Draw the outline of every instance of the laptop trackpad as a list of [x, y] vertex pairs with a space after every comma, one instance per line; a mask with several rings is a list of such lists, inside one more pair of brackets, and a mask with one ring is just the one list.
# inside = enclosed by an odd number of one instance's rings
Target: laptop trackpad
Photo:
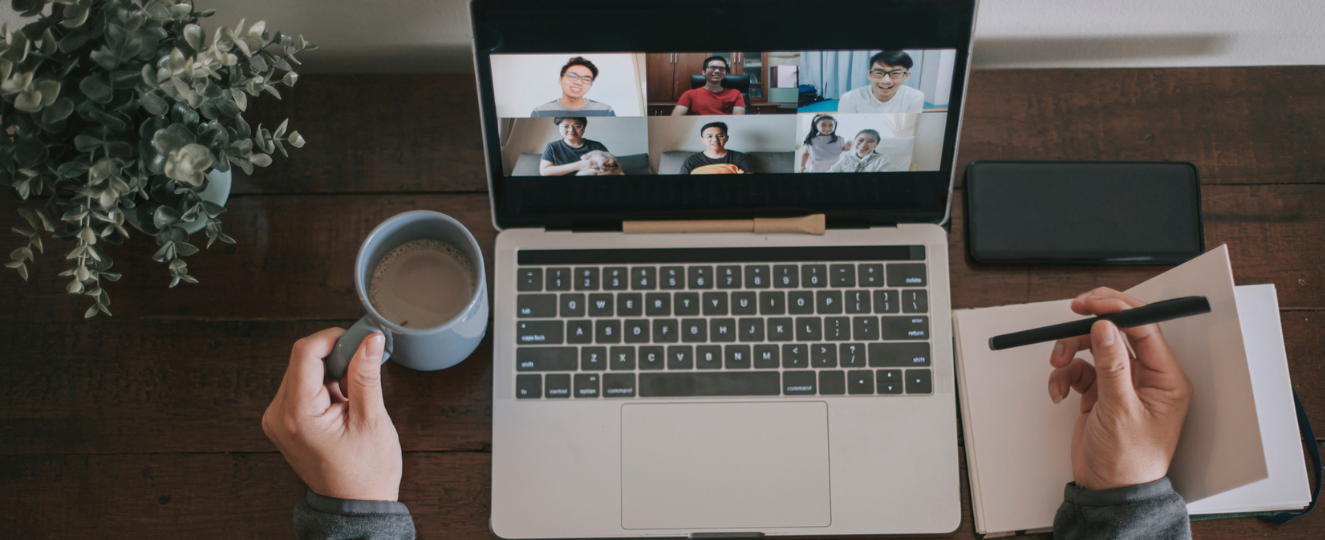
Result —
[[827, 406], [822, 402], [795, 402], [791, 403], [713, 403], [631, 404], [622, 406], [622, 526], [626, 529], [665, 529], [740, 528], [755, 531], [765, 528], [830, 526], [830, 509]]

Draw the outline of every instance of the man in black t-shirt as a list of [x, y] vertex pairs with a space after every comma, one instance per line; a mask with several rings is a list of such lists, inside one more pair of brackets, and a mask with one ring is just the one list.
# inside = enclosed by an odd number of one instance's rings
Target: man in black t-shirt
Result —
[[726, 150], [725, 146], [728, 140], [727, 125], [722, 122], [713, 122], [702, 126], [701, 131], [701, 138], [705, 145], [705, 150], [689, 157], [681, 167], [680, 174], [690, 174], [697, 169], [711, 165], [725, 164], [733, 166], [738, 170], [733, 170], [729, 167], [710, 168], [700, 172], [709, 173], [752, 173], [747, 156], [741, 152]]
[[555, 117], [554, 122], [562, 138], [547, 144], [541, 158], [539, 171], [542, 176], [572, 175], [595, 168], [593, 162], [582, 158], [587, 153], [596, 150], [608, 152], [607, 148], [601, 143], [583, 138], [588, 118], [580, 117]]

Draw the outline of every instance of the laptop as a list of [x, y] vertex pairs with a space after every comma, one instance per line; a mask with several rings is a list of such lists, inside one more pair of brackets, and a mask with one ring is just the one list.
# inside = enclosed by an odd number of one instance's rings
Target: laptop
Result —
[[[476, 73], [496, 239], [494, 272], [493, 419], [491, 530], [499, 538], [750, 537], [949, 534], [961, 525], [957, 412], [951, 331], [947, 221], [975, 10], [974, 0], [922, 2], [843, 0], [823, 6], [781, 1], [690, 1], [649, 2], [474, 0], [471, 5]], [[751, 232], [751, 220], [824, 214], [825, 233]], [[672, 229], [727, 232], [624, 233], [627, 222], [672, 222]]]

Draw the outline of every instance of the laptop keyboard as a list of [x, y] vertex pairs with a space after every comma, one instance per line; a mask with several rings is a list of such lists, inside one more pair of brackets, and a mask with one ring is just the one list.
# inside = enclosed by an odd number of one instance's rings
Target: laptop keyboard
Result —
[[834, 246], [830, 247], [585, 250], [523, 250], [518, 254], [516, 294], [516, 397], [523, 399], [570, 399], [738, 396], [807, 396], [816, 395], [895, 396], [932, 394], [930, 324], [924, 246]]

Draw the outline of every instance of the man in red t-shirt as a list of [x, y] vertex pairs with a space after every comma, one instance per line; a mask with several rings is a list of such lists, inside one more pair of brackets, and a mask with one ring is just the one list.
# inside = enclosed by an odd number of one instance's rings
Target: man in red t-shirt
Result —
[[688, 114], [703, 115], [745, 115], [745, 106], [743, 97], [739, 91], [733, 88], [723, 88], [722, 82], [729, 70], [729, 65], [726, 59], [719, 56], [711, 56], [704, 61], [705, 86], [688, 90], [681, 96], [672, 112], [672, 116], [680, 116]]

